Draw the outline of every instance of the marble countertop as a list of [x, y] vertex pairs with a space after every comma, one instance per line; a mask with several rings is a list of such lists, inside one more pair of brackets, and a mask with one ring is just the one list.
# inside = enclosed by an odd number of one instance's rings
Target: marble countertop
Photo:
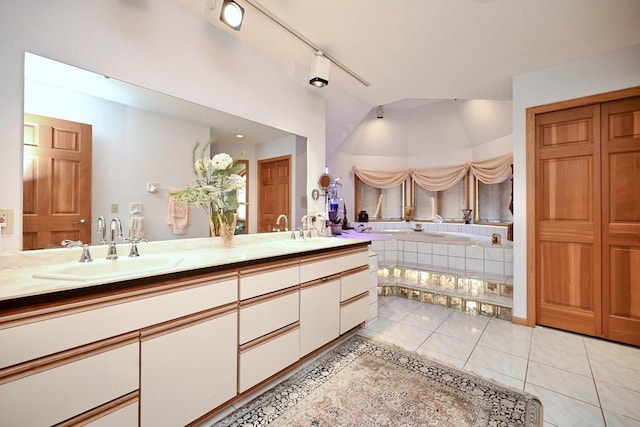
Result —
[[235, 235], [233, 247], [224, 248], [221, 238], [205, 238], [139, 243], [138, 248], [141, 257], [132, 258], [128, 257], [131, 244], [117, 244], [119, 259], [112, 261], [106, 259], [107, 245], [90, 246], [93, 263], [78, 263], [82, 248], [66, 248], [31, 251], [0, 252], [0, 302], [24, 297], [41, 295], [111, 283], [219, 266], [239, 264], [255, 261], [264, 261], [274, 257], [302, 255], [326, 250], [366, 244], [362, 239], [323, 237], [291, 240], [291, 232]]

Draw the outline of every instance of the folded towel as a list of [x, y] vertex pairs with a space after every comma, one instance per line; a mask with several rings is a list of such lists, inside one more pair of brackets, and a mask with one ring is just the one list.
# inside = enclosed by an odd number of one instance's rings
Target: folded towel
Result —
[[[188, 204], [179, 204], [175, 203], [173, 196], [170, 196], [168, 203], [168, 223], [171, 228], [171, 232], [174, 234], [186, 234], [187, 227], [190, 223], [190, 212]], [[179, 191], [177, 190], [171, 190], [174, 191]]]
[[134, 238], [143, 239], [144, 235], [144, 226], [143, 222], [144, 218], [143, 216], [131, 216], [129, 224], [129, 237]]

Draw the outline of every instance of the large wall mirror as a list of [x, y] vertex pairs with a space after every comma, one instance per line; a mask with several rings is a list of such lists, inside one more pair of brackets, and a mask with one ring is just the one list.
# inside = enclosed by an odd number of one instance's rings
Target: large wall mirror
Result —
[[[144, 237], [150, 240], [203, 237], [208, 236], [209, 228], [206, 214], [192, 207], [186, 220], [189, 224], [184, 233], [169, 225], [168, 210], [169, 193], [173, 190], [183, 188], [194, 180], [191, 161], [193, 145], [197, 142], [204, 143], [214, 137], [213, 152], [225, 152], [234, 156], [241, 152], [247, 165], [246, 218], [244, 232], [256, 233], [257, 203], [256, 166], [258, 161], [290, 154], [294, 160], [292, 174], [291, 215], [297, 218], [306, 213], [306, 138], [167, 95], [49, 59], [27, 53], [25, 57], [25, 88], [24, 105], [25, 119], [37, 116], [90, 125], [91, 139], [90, 184], [82, 195], [85, 201], [90, 198], [91, 212], [89, 217], [72, 220], [76, 229], [88, 228], [92, 245], [100, 241], [95, 224], [98, 216], [104, 216], [108, 222], [116, 216], [121, 220], [126, 236], [132, 216], [143, 217]], [[48, 195], [29, 180], [37, 174], [37, 162], [30, 158], [25, 148], [24, 222], [29, 220], [37, 194], [59, 201], [70, 198], [71, 183], [85, 181], [88, 175], [72, 166], [55, 168], [47, 172], [63, 183], [64, 190]], [[37, 137], [35, 127], [25, 123], [25, 146], [32, 144]], [[54, 220], [61, 221], [74, 217], [62, 209]], [[74, 141], [63, 136], [61, 146], [72, 146]], [[74, 237], [63, 233], [51, 240]], [[28, 248], [26, 232], [23, 247]], [[33, 242], [35, 248], [52, 246], [37, 245]]]

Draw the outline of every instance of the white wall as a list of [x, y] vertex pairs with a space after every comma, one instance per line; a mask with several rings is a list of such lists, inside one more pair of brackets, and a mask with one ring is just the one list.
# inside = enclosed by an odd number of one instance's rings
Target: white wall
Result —
[[82, 0], [59, 0], [52, 2], [33, 0], [10, 1], [0, 0], [0, 61], [3, 67], [0, 87], [0, 181], [4, 184], [0, 193], [0, 209], [14, 209], [15, 225], [13, 235], [4, 235], [4, 250], [21, 248], [22, 178], [22, 132], [24, 55], [27, 51], [181, 98], [281, 129], [308, 138], [308, 185], [312, 186], [324, 167], [325, 139], [325, 103], [319, 93], [304, 80], [298, 81], [273, 62], [168, 0], [87, 2]]
[[527, 261], [526, 242], [526, 224], [528, 220], [526, 206], [526, 109], [532, 107], [640, 85], [640, 44], [631, 47], [583, 59], [514, 78], [513, 85], [513, 129], [514, 151], [514, 302], [513, 313], [515, 317], [526, 318]]

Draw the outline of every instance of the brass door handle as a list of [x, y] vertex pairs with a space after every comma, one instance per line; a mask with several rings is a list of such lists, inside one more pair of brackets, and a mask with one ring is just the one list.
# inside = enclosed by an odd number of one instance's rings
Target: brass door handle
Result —
[[78, 221], [74, 221], [73, 223], [74, 225], [78, 225], [78, 224], [83, 226], [87, 224], [87, 223], [86, 219], [83, 218]]

